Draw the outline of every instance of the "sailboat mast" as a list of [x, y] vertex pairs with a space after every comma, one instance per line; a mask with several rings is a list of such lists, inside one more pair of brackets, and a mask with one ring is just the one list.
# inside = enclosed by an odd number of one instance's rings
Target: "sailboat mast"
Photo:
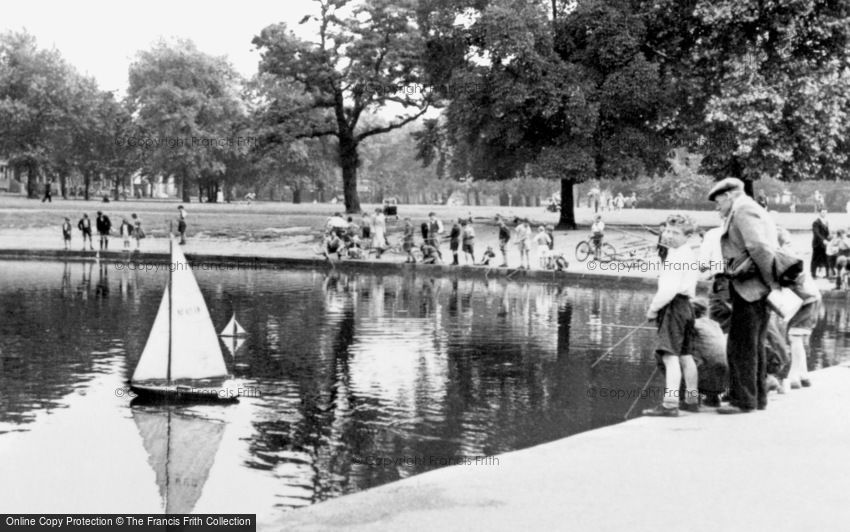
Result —
[[[172, 353], [172, 291], [172, 283], [173, 271], [172, 264], [169, 264], [168, 291], [168, 348], [167, 371], [167, 381], [170, 385], [171, 379]], [[169, 260], [173, 262], [173, 237], [170, 233], [169, 238]]]

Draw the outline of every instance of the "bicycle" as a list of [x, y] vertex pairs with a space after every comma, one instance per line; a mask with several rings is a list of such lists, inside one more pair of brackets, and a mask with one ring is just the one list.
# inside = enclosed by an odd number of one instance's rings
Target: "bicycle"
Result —
[[602, 262], [609, 262], [615, 259], [617, 253], [615, 248], [610, 243], [604, 242], [597, 246], [593, 243], [592, 237], [587, 240], [583, 240], [576, 246], [575, 255], [578, 261], [583, 262], [593, 255], [593, 259]]

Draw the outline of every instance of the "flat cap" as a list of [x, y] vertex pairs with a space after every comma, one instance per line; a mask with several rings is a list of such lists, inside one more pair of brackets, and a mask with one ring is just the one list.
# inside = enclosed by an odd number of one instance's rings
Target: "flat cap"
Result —
[[713, 201], [717, 195], [733, 190], [744, 190], [744, 183], [739, 179], [732, 177], [726, 178], [716, 183], [709, 193], [708, 197], [709, 201]]

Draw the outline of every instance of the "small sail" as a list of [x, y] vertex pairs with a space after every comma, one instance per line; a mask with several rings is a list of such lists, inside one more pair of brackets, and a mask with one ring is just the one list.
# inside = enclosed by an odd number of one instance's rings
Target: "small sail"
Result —
[[[205, 302], [186, 258], [178, 244], [173, 244], [171, 265], [173, 269], [171, 283], [173, 294], [171, 300], [171, 379], [199, 379], [226, 376], [227, 370], [216, 333]], [[166, 379], [168, 371], [169, 305], [168, 288], [166, 288], [158, 313], [146, 345], [133, 376], [134, 382], [152, 379]]]
[[148, 454], [150, 464], [155, 473], [160, 495], [163, 501], [163, 509], [166, 514], [187, 514], [191, 512], [200, 497], [222, 439], [225, 423], [175, 413], [168, 411], [142, 411], [133, 409], [133, 418], [142, 437], [144, 447]]
[[246, 340], [245, 338], [235, 337], [228, 337], [222, 339], [225, 347], [231, 356], [235, 356], [239, 349], [245, 344]]
[[247, 333], [243, 327], [236, 321], [236, 317], [235, 312], [231, 319], [224, 328], [220, 334], [220, 336], [226, 337], [233, 336], [240, 336], [247, 335]]

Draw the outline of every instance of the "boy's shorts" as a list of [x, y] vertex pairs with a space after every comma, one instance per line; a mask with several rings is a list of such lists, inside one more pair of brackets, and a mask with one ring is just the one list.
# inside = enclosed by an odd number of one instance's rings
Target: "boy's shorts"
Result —
[[817, 319], [819, 307], [819, 301], [813, 301], [803, 305], [795, 315], [789, 320], [787, 328], [789, 335], [795, 335], [810, 334], [817, 323]]
[[678, 293], [671, 302], [660, 310], [656, 319], [658, 326], [657, 339], [655, 351], [657, 357], [668, 355], [680, 356], [685, 355], [693, 355], [691, 347], [695, 321], [694, 313], [689, 297]]

